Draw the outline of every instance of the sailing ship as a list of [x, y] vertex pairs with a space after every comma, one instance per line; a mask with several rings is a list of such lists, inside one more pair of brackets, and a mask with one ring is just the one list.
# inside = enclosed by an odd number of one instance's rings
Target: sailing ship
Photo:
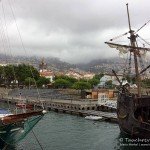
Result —
[[[127, 73], [127, 75], [131, 78], [129, 79], [134, 78], [137, 86], [136, 91], [132, 89], [131, 90], [130, 84], [126, 85], [122, 85], [122, 82], [117, 75], [117, 74], [113, 69], [113, 72], [115, 75], [117, 79], [120, 84], [118, 92], [117, 107], [117, 114], [119, 125], [121, 132], [133, 137], [149, 138], [150, 136], [150, 96], [148, 91], [144, 91], [142, 81], [143, 75], [150, 67], [147, 63], [147, 67], [145, 67], [141, 69], [140, 64], [141, 61], [143, 57], [141, 56], [150, 51], [150, 48], [147, 48], [143, 46], [139, 47], [137, 42], [137, 38], [141, 37], [136, 33], [140, 30], [146, 25], [149, 21], [136, 31], [132, 30], [130, 20], [130, 16], [129, 11], [128, 4], [126, 4], [127, 8], [128, 21], [129, 27], [129, 31], [124, 34], [123, 34], [112, 39], [108, 42], [104, 42], [107, 44], [112, 48], [115, 48], [120, 51], [124, 53], [128, 53], [129, 59], [129, 67]], [[113, 40], [128, 34], [129, 34], [128, 40], [129, 39], [130, 40], [130, 44], [129, 45], [117, 44], [112, 42]], [[134, 68], [134, 74], [131, 74], [131, 63], [133, 63]], [[150, 44], [147, 42], [142, 38], [145, 43]], [[133, 62], [132, 62], [131, 58], [133, 58]]]

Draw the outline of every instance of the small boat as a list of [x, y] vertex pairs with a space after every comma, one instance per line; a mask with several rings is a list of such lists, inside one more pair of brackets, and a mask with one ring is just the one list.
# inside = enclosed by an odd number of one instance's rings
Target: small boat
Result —
[[28, 111], [21, 113], [14, 114], [10, 113], [7, 109], [4, 109], [0, 108], [0, 143], [4, 142], [3, 143], [3, 145], [15, 145], [17, 143], [27, 135], [32, 129], [43, 117], [46, 112], [45, 111], [41, 109], [42, 110], [36, 110]]
[[91, 116], [86, 116], [85, 119], [94, 120], [101, 120], [103, 118], [101, 116], [97, 116], [89, 115]]
[[112, 108], [117, 109], [117, 102], [115, 101], [108, 101], [103, 105], [106, 106], [109, 108]]
[[11, 113], [6, 109], [4, 109], [0, 108], [0, 119], [6, 116], [12, 115], [12, 113]]
[[28, 109], [33, 109], [34, 105], [32, 104], [27, 104], [20, 102], [22, 103], [17, 103], [16, 106], [17, 108]]

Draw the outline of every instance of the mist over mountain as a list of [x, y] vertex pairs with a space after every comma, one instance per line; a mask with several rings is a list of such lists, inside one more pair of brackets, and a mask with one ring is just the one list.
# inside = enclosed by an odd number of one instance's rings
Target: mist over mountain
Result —
[[76, 68], [76, 65], [68, 63], [59, 59], [60, 58], [52, 57], [47, 57], [33, 56], [27, 57], [29, 56], [12, 56], [8, 55], [6, 56], [5, 54], [1, 54], [0, 57], [0, 64], [18, 64], [23, 63], [32, 65], [36, 68], [39, 69], [39, 65], [42, 61], [43, 62], [47, 64], [47, 69], [49, 69], [55, 71], [60, 71], [69, 70], [71, 68]]
[[99, 59], [93, 60], [91, 62], [83, 64], [82, 62], [82, 64], [78, 64], [77, 67], [83, 70], [92, 72], [96, 73], [105, 72], [111, 72], [113, 68], [114, 69], [117, 71], [119, 71], [120, 70], [122, 65], [123, 65], [123, 59], [118, 57], [114, 57], [114, 58], [103, 59]]
[[125, 67], [124, 66], [123, 59], [118, 57], [111, 58], [105, 59], [97, 59], [90, 61], [92, 62], [87, 63], [71, 64], [67, 62], [63, 61], [58, 58], [52, 57], [47, 57], [31, 56], [30, 57], [24, 56], [6, 56], [3, 54], [1, 54], [0, 57], [0, 63], [3, 64], [19, 64], [21, 63], [30, 64], [39, 69], [39, 65], [42, 61], [47, 64], [47, 69], [49, 69], [55, 71], [66, 71], [72, 69], [77, 69], [85, 71], [87, 71], [95, 73], [108, 72], [108, 73], [112, 71], [112, 69], [115, 69], [117, 71], [118, 71]]

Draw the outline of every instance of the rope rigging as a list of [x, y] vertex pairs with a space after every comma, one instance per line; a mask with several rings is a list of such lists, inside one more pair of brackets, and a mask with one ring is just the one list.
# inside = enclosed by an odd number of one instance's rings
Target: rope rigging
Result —
[[138, 34], [137, 37], [138, 37], [148, 45], [150, 46], [150, 43], [148, 42], [140, 36]]
[[131, 77], [131, 63], [132, 57], [132, 53], [130, 52], [129, 56], [129, 60], [128, 73], [129, 77]]
[[130, 32], [125, 32], [127, 33], [122, 34], [111, 39], [109, 40], [111, 41], [115, 40], [128, 34]]
[[136, 34], [138, 32], [150, 22], [150, 20], [148, 21], [135, 32]]
[[[1, 38], [3, 50], [4, 50], [6, 58], [6, 63], [7, 61], [7, 57], [6, 50], [13, 59], [11, 44], [10, 43], [10, 39], [8, 35], [8, 31], [5, 15], [6, 15], [5, 10], [3, 6], [3, 0], [1, 4], [2, 8], [2, 12], [3, 16], [1, 19], [0, 17], [1, 26], [0, 30], [1, 32], [0, 36]], [[15, 26], [19, 35], [19, 36], [21, 43], [22, 47], [24, 50], [27, 56], [27, 53], [24, 45], [23, 42], [20, 31], [19, 30], [13, 9], [14, 9], [12, 4], [11, 4], [10, 0], [8, 0], [9, 5], [13, 19], [14, 19]], [[42, 150], [43, 150], [43, 148], [41, 144], [36, 135], [32, 129], [31, 127], [31, 130], [38, 144]], [[34, 79], [35, 83], [35, 85], [36, 87], [39, 100], [42, 105], [43, 110], [44, 109], [43, 104], [40, 100], [40, 94], [38, 89], [37, 86], [35, 79]], [[16, 73], [15, 75], [15, 69], [13, 65], [12, 66], [12, 72], [14, 73], [12, 73], [14, 77], [14, 80], [17, 81]], [[32, 76], [34, 78], [34, 76], [33, 72], [31, 68], [31, 65], [27, 64], [29, 65]], [[17, 83], [17, 88], [19, 94], [20, 92], [19, 85], [18, 81]], [[7, 143], [7, 141], [4, 142], [9, 145], [11, 143]], [[8, 107], [10, 108], [9, 104], [8, 102]], [[30, 126], [28, 122], [27, 121], [28, 126]], [[3, 18], [4, 21], [2, 21], [2, 18]], [[5, 72], [4, 73], [5, 75]]]
[[[135, 37], [135, 45], [136, 45], [135, 49], [137, 52], [138, 61], [140, 66], [141, 70], [144, 70], [145, 64], [144, 65], [145, 60], [144, 62], [144, 57], [147, 51], [150, 51], [150, 49], [145, 47], [145, 45], [149, 45], [150, 47], [150, 43], [148, 42], [137, 34], [140, 30], [144, 28], [149, 22], [150, 24], [150, 20], [148, 21], [137, 30], [135, 31], [133, 31], [133, 33]], [[125, 69], [123, 71], [123, 75], [124, 75], [126, 71], [129, 76], [129, 78], [131, 78], [132, 60], [132, 49], [135, 47], [124, 45], [114, 43], [106, 42], [104, 43], [108, 44], [111, 48], [115, 48], [121, 52], [122, 49], [122, 52], [125, 48], [128, 49], [129, 56], [127, 56], [129, 60], [128, 65], [128, 69], [126, 66]], [[112, 41], [122, 37], [128, 34], [128, 33], [132, 34], [130, 33], [131, 29], [130, 31], [115, 37], [109, 40], [110, 41]], [[141, 47], [138, 47], [137, 39], [142, 45]], [[147, 75], [145, 71], [142, 72], [142, 73], [145, 78], [146, 76]], [[125, 50], [124, 53], [125, 55]]]
[[[14, 12], [14, 8], [12, 4], [11, 5], [10, 0], [8, 0], [9, 2], [9, 4], [12, 14], [15, 24], [16, 28], [18, 32], [22, 47], [27, 57], [27, 52], [25, 47], [23, 41], [21, 34], [21, 31], [20, 33], [19, 29], [16, 19]], [[34, 77], [33, 71], [32, 71], [30, 63], [28, 63], [29, 67], [30, 67], [30, 71], [34, 80], [37, 92], [39, 100], [39, 102], [40, 102], [43, 109], [44, 109], [43, 103], [40, 101], [41, 98], [38, 87], [37, 88], [37, 84]]]

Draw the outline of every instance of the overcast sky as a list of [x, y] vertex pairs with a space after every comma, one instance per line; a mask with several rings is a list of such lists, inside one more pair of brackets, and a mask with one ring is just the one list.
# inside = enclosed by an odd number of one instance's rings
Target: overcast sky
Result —
[[[10, 47], [7, 53], [10, 53], [10, 48], [12, 54], [33, 55], [43, 56], [46, 57], [50, 56], [57, 57], [64, 61], [72, 63], [88, 62], [94, 59], [108, 58], [110, 57], [117, 56], [118, 52], [104, 44], [105, 41], [107, 41], [115, 36], [119, 35], [128, 31], [128, 27], [126, 7], [126, 4], [128, 1], [130, 10], [131, 22], [132, 25], [135, 30], [139, 28], [150, 19], [150, 0], [81, 0], [1, 0], [0, 5], [0, 12], [1, 22], [0, 29], [1, 37], [0, 42], [1, 52]], [[150, 41], [150, 23], [138, 33], [144, 38]], [[20, 38], [20, 34], [22, 39], [25, 50], [22, 48], [22, 44]], [[124, 42], [125, 39], [120, 39], [120, 42]], [[16, 24], [18, 25], [19, 34], [17, 30]], [[16, 23], [13, 16], [13, 12], [16, 20]]]

